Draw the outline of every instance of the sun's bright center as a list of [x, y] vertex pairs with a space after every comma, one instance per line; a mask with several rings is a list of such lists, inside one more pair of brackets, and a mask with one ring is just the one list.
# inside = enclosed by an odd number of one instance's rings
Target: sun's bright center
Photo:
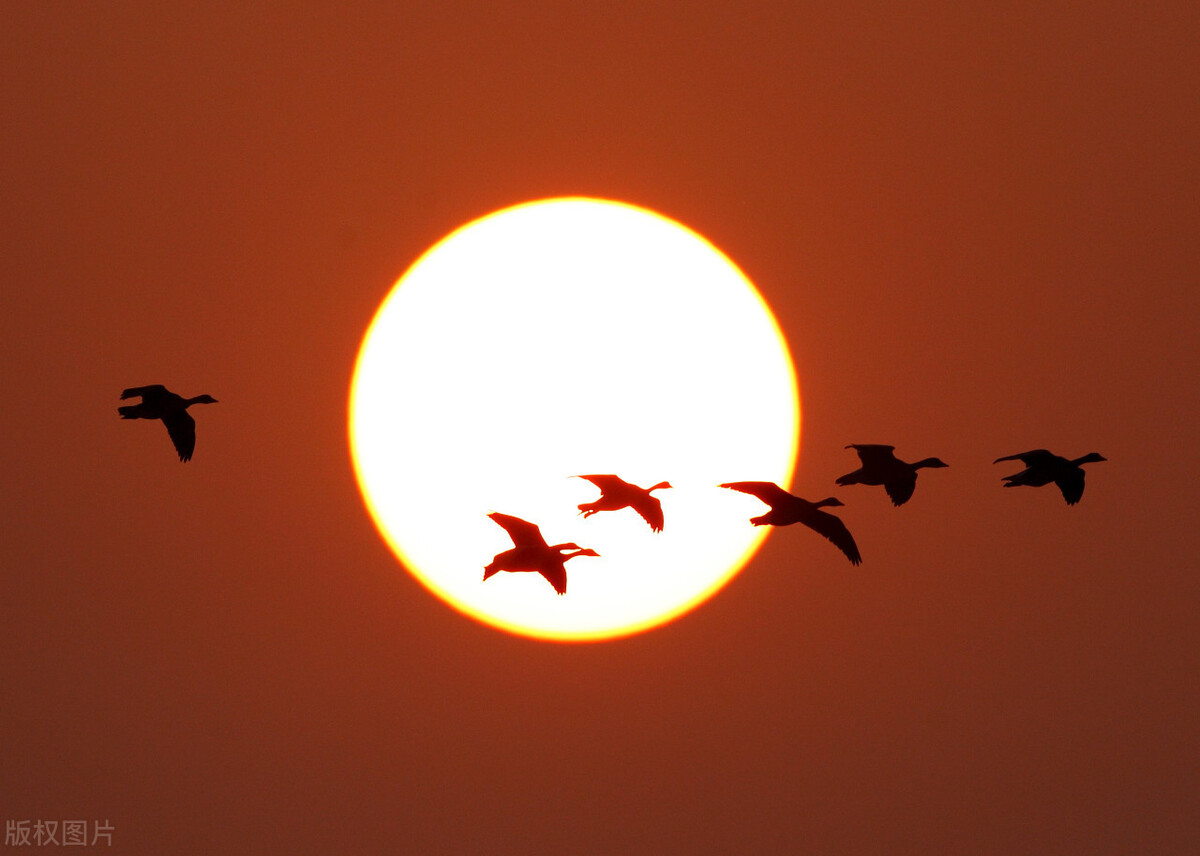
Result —
[[[456, 608], [496, 627], [531, 636], [568, 640], [612, 638], [656, 626], [701, 603], [739, 570], [766, 534], [747, 523], [757, 501], [716, 487], [720, 481], [759, 479], [787, 484], [795, 462], [799, 433], [799, 404], [791, 361], [775, 320], [752, 284], [728, 258], [693, 231], [650, 210], [598, 199], [560, 197], [508, 208], [467, 224], [434, 246], [405, 273], [382, 304], [362, 343], [350, 394], [350, 441], [360, 487], [379, 529], [402, 562], [425, 586]], [[499, 573], [484, 582], [482, 568], [514, 543], [487, 515], [494, 510], [534, 522], [550, 544], [572, 541], [601, 554], [567, 561], [568, 593], [560, 597], [538, 573]], [[665, 518], [664, 532], [656, 534], [631, 508], [581, 518], [576, 506], [597, 499], [600, 490], [574, 475], [611, 473], [643, 487], [668, 480], [674, 487], [657, 491]]]

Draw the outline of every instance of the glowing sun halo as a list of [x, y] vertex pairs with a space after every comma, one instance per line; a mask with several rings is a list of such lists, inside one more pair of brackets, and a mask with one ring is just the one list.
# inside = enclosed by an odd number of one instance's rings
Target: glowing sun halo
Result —
[[[728, 258], [693, 231], [652, 211], [607, 200], [559, 197], [510, 207], [467, 224], [440, 241], [412, 265], [382, 303], [362, 342], [350, 394], [350, 445], [359, 483], [376, 525], [403, 564], [432, 592], [465, 614], [514, 633], [563, 641], [619, 637], [659, 625], [705, 601], [744, 565], [767, 533], [747, 521], [765, 508], [756, 499], [717, 488], [721, 481], [756, 479], [789, 483], [799, 439], [799, 402], [791, 360], [773, 316], [749, 280]], [[494, 510], [536, 522], [549, 544], [572, 541], [601, 555], [569, 560], [565, 597], [537, 573], [499, 573], [484, 582], [483, 567], [513, 542], [487, 515]], [[598, 489], [575, 474], [612, 473], [644, 487], [668, 480], [674, 487], [658, 491], [666, 526], [658, 535], [630, 508], [580, 517], [576, 506], [597, 499]]]

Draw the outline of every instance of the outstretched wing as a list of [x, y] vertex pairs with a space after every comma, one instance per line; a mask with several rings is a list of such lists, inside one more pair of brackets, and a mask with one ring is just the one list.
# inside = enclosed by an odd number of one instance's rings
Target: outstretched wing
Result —
[[895, 460], [893, 445], [871, 444], [849, 444], [844, 448], [851, 448], [856, 451], [864, 467], [885, 466]]
[[902, 472], [884, 483], [885, 490], [895, 506], [900, 506], [909, 500], [913, 494], [917, 478], [916, 470]]
[[993, 463], [1012, 460], [1020, 460], [1028, 467], [1052, 466], [1059, 460], [1058, 456], [1044, 449], [1038, 449], [998, 458]]
[[1073, 505], [1079, 502], [1084, 491], [1085, 479], [1085, 474], [1082, 468], [1076, 467], [1063, 472], [1055, 479], [1055, 483], [1058, 487], [1068, 505]]
[[567, 584], [567, 578], [565, 566], [561, 563], [550, 567], [545, 567], [539, 568], [539, 572], [553, 587], [559, 596], [566, 594]]
[[627, 487], [630, 485], [618, 476], [611, 474], [592, 474], [588, 475], [579, 475], [575, 477], [587, 480], [592, 483], [604, 493], [606, 493], [622, 487]]
[[861, 564], [862, 559], [854, 539], [848, 529], [840, 518], [822, 511], [817, 511], [811, 518], [804, 521], [809, 527], [830, 541], [842, 551], [853, 565]]
[[124, 389], [121, 395], [122, 400], [133, 397], [140, 396], [146, 399], [151, 399], [165, 395], [168, 392], [164, 385], [158, 384], [143, 386]]
[[760, 481], [746, 481], [720, 484], [719, 487], [726, 488], [752, 495], [769, 505], [774, 506], [781, 502], [785, 502], [793, 496], [775, 483]]
[[660, 501], [656, 498], [647, 494], [630, 505], [649, 525], [653, 532], [661, 532], [665, 523]]
[[193, 454], [195, 443], [195, 421], [186, 411], [182, 410], [163, 417], [162, 421], [166, 427], [172, 442], [179, 455], [180, 460], [184, 462], [189, 461]]
[[496, 512], [486, 515], [508, 532], [516, 547], [538, 547], [548, 549], [548, 546], [537, 525], [528, 521], [514, 516]]

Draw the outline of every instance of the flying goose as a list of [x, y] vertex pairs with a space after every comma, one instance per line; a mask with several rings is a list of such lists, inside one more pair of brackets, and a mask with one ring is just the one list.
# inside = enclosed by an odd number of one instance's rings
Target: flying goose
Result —
[[669, 482], [663, 481], [645, 489], [627, 482], [612, 474], [575, 475], [575, 477], [590, 481], [603, 492], [595, 502], [580, 504], [578, 508], [581, 514], [586, 518], [600, 511], [616, 510], [629, 507], [638, 513], [650, 526], [653, 532], [661, 532], [663, 528], [663, 514], [660, 501], [650, 495], [652, 491], [672, 487]]
[[218, 403], [216, 399], [206, 394], [186, 399], [166, 389], [163, 385], [157, 384], [125, 389], [120, 396], [122, 400], [140, 396], [143, 400], [138, 404], [118, 407], [118, 411], [122, 419], [161, 419], [182, 462], [188, 462], [192, 456], [195, 444], [195, 422], [186, 409], [194, 404]]
[[1005, 488], [1024, 485], [1038, 487], [1054, 482], [1058, 486], [1068, 506], [1080, 502], [1085, 487], [1085, 474], [1081, 464], [1106, 461], [1104, 457], [1094, 452], [1070, 461], [1041, 448], [996, 459], [994, 463], [1011, 460], [1019, 460], [1026, 465], [1026, 469], [1013, 475], [1003, 477]]
[[935, 457], [926, 458], [913, 463], [908, 463], [897, 458], [893, 454], [894, 446], [874, 444], [849, 444], [845, 448], [854, 448], [863, 464], [859, 469], [838, 478], [835, 482], [841, 486], [856, 484], [873, 485], [883, 485], [893, 504], [899, 506], [907, 502], [914, 492], [918, 469], [948, 467], [946, 463]]
[[835, 497], [830, 497], [817, 502], [811, 502], [791, 494], [774, 483], [761, 481], [742, 482], [724, 483], [718, 486], [753, 495], [771, 507], [769, 512], [761, 516], [751, 518], [749, 522], [756, 526], [765, 525], [782, 526], [801, 522], [830, 541], [844, 553], [853, 565], [859, 565], [862, 560], [854, 539], [841, 519], [819, 509], [826, 507], [845, 505]]
[[536, 524], [511, 515], [494, 512], [486, 515], [503, 528], [514, 541], [514, 548], [497, 554], [491, 563], [484, 567], [484, 582], [499, 571], [540, 573], [553, 587], [559, 595], [565, 594], [567, 586], [565, 562], [577, 556], [600, 556], [595, 550], [581, 548], [572, 542], [553, 545], [548, 545]]

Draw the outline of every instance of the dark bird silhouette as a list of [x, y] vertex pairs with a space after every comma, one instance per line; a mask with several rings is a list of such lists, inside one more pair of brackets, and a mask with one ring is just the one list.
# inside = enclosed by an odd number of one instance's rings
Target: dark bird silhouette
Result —
[[161, 384], [124, 389], [121, 395], [122, 400], [137, 396], [143, 398], [140, 404], [119, 407], [118, 411], [122, 419], [161, 419], [182, 462], [191, 460], [195, 445], [195, 422], [186, 409], [194, 404], [207, 403], [217, 403], [216, 399], [206, 394], [186, 399], [168, 390]]
[[590, 481], [603, 492], [596, 501], [578, 505], [579, 512], [586, 518], [600, 511], [616, 510], [629, 507], [636, 511], [650, 526], [653, 532], [661, 532], [663, 528], [663, 514], [660, 501], [650, 495], [652, 491], [672, 487], [668, 481], [660, 482], [649, 488], [643, 488], [625, 481], [615, 475], [608, 474], [577, 475], [576, 477]]
[[577, 544], [569, 542], [555, 545], [548, 545], [536, 524], [511, 515], [493, 512], [487, 516], [505, 529], [514, 542], [515, 548], [497, 554], [491, 563], [485, 566], [483, 577], [485, 581], [500, 571], [540, 573], [553, 587], [559, 595], [565, 594], [567, 586], [565, 562], [577, 556], [600, 556], [595, 550], [580, 548]]
[[1057, 485], [1068, 505], [1073, 505], [1080, 501], [1085, 487], [1085, 474], [1081, 464], [1106, 461], [1104, 457], [1094, 452], [1070, 461], [1041, 448], [996, 459], [994, 463], [1012, 460], [1019, 460], [1026, 465], [1026, 469], [1013, 475], [1004, 477], [1005, 487], [1024, 486], [1040, 487], [1052, 482]]
[[908, 463], [897, 458], [893, 454], [894, 446], [873, 444], [850, 444], [844, 448], [855, 449], [862, 463], [860, 468], [837, 479], [836, 483], [841, 486], [856, 484], [873, 485], [883, 485], [894, 506], [899, 506], [908, 501], [914, 492], [918, 469], [948, 467], [946, 463], [935, 457], [926, 458], [913, 463]]
[[766, 525], [781, 526], [802, 523], [830, 541], [844, 553], [853, 565], [859, 565], [862, 560], [856, 544], [851, 534], [841, 519], [820, 509], [824, 507], [845, 505], [835, 497], [830, 497], [817, 502], [811, 502], [793, 495], [772, 482], [749, 481], [745, 482], [724, 483], [718, 486], [753, 495], [771, 507], [769, 512], [761, 516], [751, 518], [750, 522], [756, 526]]

